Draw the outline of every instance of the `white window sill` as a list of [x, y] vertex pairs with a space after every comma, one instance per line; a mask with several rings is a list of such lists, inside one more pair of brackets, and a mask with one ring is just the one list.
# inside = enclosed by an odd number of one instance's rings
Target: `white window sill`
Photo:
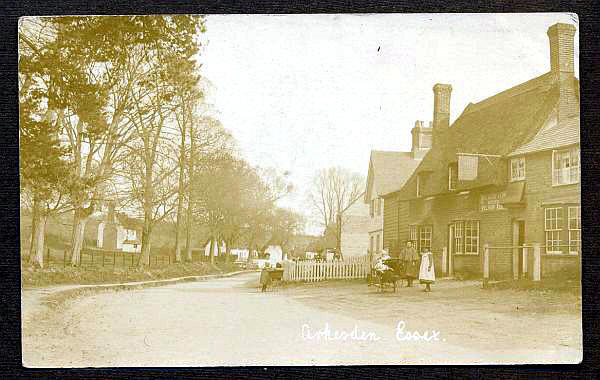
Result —
[[555, 184], [553, 182], [552, 187], [568, 186], [571, 185], [579, 184], [580, 181], [576, 181], [576, 182], [567, 183]]
[[523, 178], [512, 179], [510, 180], [511, 184], [513, 182], [518, 182], [525, 181], [526, 178], [524, 176]]
[[572, 252], [566, 253], [559, 251], [552, 251], [550, 252], [546, 252], [545, 255], [550, 256], [566, 256], [564, 257], [573, 256], [578, 256], [578, 253], [576, 252]]
[[454, 255], [465, 256], [476, 256], [480, 254], [477, 252], [467, 253], [457, 252], [455, 253], [454, 254]]

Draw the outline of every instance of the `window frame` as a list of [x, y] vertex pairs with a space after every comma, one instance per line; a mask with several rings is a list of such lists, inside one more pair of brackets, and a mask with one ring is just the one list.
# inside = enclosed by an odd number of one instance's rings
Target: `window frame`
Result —
[[[525, 157], [518, 157], [516, 158], [511, 158], [509, 167], [510, 181], [513, 182], [521, 181], [526, 179], [526, 164]], [[516, 177], [514, 168], [515, 170], [514, 164], [517, 164], [516, 171]]]
[[[548, 207], [544, 208], [544, 231], [546, 254], [564, 254], [561, 249], [562, 233], [565, 229], [563, 223], [563, 206], [556, 206], [554, 207]], [[552, 212], [555, 212], [554, 217], [552, 217]], [[548, 217], [550, 211], [551, 217]], [[553, 249], [558, 246], [557, 250]]]
[[461, 255], [479, 255], [481, 251], [480, 247], [481, 243], [480, 232], [480, 220], [468, 219], [466, 220], [456, 220], [453, 222], [454, 228], [453, 245], [454, 243], [454, 254]]
[[[418, 250], [421, 251], [424, 246], [429, 248], [430, 250], [432, 249], [433, 227], [432, 225], [423, 225], [418, 227]], [[425, 242], [429, 242], [429, 244], [422, 244]], [[425, 238], [423, 237], [424, 235], [425, 233]], [[427, 237], [428, 234], [428, 239]]]
[[448, 189], [449, 191], [453, 191], [457, 189], [458, 183], [458, 164], [456, 163], [450, 163], [448, 166]]
[[[572, 147], [572, 148], [552, 150], [552, 186], [560, 186], [576, 184], [580, 182], [581, 161], [580, 156], [580, 147]], [[558, 154], [568, 159], [567, 166], [560, 168], [556, 168]], [[566, 182], [558, 181], [563, 178], [568, 178]], [[572, 164], [576, 161], [576, 167]], [[561, 162], [565, 162], [564, 158]]]
[[[567, 223], [569, 250], [569, 254], [576, 255], [580, 254], [581, 250], [581, 205], [567, 206]], [[572, 228], [571, 221], [575, 221], [575, 225]], [[572, 211], [575, 211], [575, 217], [572, 217]], [[574, 234], [577, 238], [572, 238]], [[573, 246], [577, 247], [573, 250]]]

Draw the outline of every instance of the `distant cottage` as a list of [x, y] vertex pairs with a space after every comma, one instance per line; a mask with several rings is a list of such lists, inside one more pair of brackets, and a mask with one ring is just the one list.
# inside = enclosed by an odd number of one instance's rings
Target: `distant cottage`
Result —
[[574, 26], [558, 23], [548, 29], [550, 45], [550, 72], [509, 89], [475, 104], [470, 103], [453, 124], [449, 126], [451, 85], [438, 83], [433, 87], [434, 101], [431, 147], [401, 189], [384, 194], [384, 247], [411, 240], [420, 248], [426, 247], [434, 251], [437, 271], [450, 274], [480, 276], [482, 271], [482, 254], [484, 243], [491, 247], [491, 278], [527, 278], [531, 276], [532, 256], [522, 249], [523, 244], [542, 244], [542, 273], [578, 271], [581, 248], [580, 164], [579, 131], [579, 83], [574, 74]]
[[142, 221], [132, 218], [125, 214], [116, 212], [114, 203], [109, 203], [107, 213], [102, 215], [97, 230], [97, 247], [109, 250], [121, 250], [125, 252], [141, 253], [141, 233]]

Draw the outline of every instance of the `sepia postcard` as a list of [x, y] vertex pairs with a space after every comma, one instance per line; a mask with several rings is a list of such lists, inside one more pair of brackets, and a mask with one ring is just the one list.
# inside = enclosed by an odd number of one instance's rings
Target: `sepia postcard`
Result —
[[19, 21], [20, 240], [22, 327], [22, 362], [25, 367], [182, 367], [314, 365], [498, 364], [581, 363], [582, 353], [579, 20], [573, 13], [505, 14], [364, 14], [84, 16], [22, 17]]

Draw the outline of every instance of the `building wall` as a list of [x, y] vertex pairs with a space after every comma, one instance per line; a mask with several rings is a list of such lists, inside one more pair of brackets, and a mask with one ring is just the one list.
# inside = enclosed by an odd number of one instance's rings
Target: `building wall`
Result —
[[366, 255], [369, 248], [369, 234], [368, 229], [370, 217], [368, 205], [357, 200], [345, 213], [344, 218], [344, 223], [342, 224], [341, 239], [341, 247], [342, 255], [346, 257], [353, 256]]
[[399, 239], [398, 232], [398, 228], [399, 222], [398, 218], [399, 214], [399, 203], [397, 195], [386, 198], [384, 203], [383, 228], [383, 248], [390, 250], [393, 241], [397, 241]]

